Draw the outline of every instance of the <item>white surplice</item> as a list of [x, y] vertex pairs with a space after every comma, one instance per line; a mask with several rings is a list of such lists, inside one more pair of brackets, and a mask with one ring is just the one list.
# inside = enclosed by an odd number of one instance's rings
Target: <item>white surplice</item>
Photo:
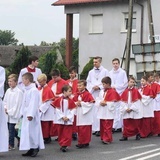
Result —
[[[44, 149], [44, 144], [42, 134], [40, 119], [39, 110], [39, 105], [40, 99], [39, 92], [35, 86], [33, 83], [26, 87], [25, 88], [24, 96], [21, 109], [21, 115], [23, 116], [22, 121], [21, 135], [20, 146], [19, 150], [28, 150], [32, 148], [35, 148]], [[29, 116], [30, 116], [34, 118], [30, 121], [26, 118]]]
[[[112, 83], [111, 86], [115, 88], [118, 94], [121, 95], [123, 91], [127, 88], [128, 82], [127, 76], [125, 71], [121, 68], [119, 68], [119, 69], [115, 71], [113, 68], [109, 73]], [[116, 106], [115, 112], [115, 116], [113, 124], [113, 128], [115, 129], [122, 128], [122, 121], [120, 111], [120, 102], [119, 105]]]
[[[89, 71], [87, 79], [86, 78], [87, 84], [87, 89], [92, 95], [95, 100], [97, 96], [98, 97], [100, 90], [103, 89], [102, 83], [101, 81], [104, 77], [109, 76], [109, 73], [107, 69], [106, 69], [102, 66], [100, 66], [97, 70], [95, 67], [91, 70]], [[99, 131], [100, 129], [100, 122], [98, 118], [97, 117], [97, 107], [93, 105], [93, 119], [92, 130], [95, 131]], [[95, 91], [94, 89], [93, 91], [93, 87], [96, 86], [97, 86], [101, 89]]]
[[8, 151], [8, 132], [7, 119], [4, 109], [2, 101], [2, 98], [4, 94], [4, 88], [5, 76], [5, 72], [4, 68], [0, 66], [0, 152], [4, 152]]
[[20, 117], [20, 110], [22, 103], [23, 96], [23, 92], [16, 86], [15, 88], [11, 88], [7, 89], [7, 90], [4, 97], [3, 101], [4, 105], [4, 108], [7, 109], [8, 115], [8, 122], [11, 123], [16, 123], [14, 124], [18, 123], [18, 121]]
[[[27, 73], [28, 72], [27, 67], [22, 69], [21, 70], [19, 74], [18, 81], [18, 87], [22, 90], [24, 90], [25, 87], [23, 83], [22, 82], [22, 78], [23, 74]], [[37, 68], [35, 68], [35, 72], [30, 72], [33, 76], [34, 81], [39, 87], [39, 84], [37, 80], [38, 77], [41, 73], [42, 75], [42, 73], [41, 69]]]

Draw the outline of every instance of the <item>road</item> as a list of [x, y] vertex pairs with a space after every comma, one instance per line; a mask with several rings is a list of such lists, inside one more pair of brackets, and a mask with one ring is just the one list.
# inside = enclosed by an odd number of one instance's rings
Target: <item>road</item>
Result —
[[[113, 143], [112, 143], [108, 145], [102, 144], [99, 137], [92, 136], [92, 141], [89, 148], [82, 149], [78, 149], [74, 146], [77, 144], [77, 141], [73, 141], [72, 145], [66, 153], [61, 152], [59, 148], [58, 142], [54, 141], [54, 138], [51, 143], [52, 144], [47, 144], [45, 150], [41, 150], [38, 155], [34, 159], [37, 160], [147, 160], [159, 160], [160, 152], [160, 137], [155, 136], [144, 139], [142, 139], [139, 141], [135, 140], [135, 137], [129, 138], [129, 140], [124, 142], [119, 141], [119, 138], [121, 138], [121, 133], [114, 133], [113, 136], [114, 140]], [[0, 153], [0, 160], [24, 160], [33, 159], [32, 157], [22, 157], [21, 154], [25, 152], [19, 151], [17, 147], [15, 150], [10, 151], [6, 153]]]

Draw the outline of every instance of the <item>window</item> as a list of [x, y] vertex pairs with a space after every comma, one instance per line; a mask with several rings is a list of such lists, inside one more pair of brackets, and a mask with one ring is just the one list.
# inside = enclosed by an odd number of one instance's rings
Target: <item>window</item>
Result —
[[[128, 26], [128, 12], [126, 13], [127, 12], [123, 13], [123, 19], [122, 32], [127, 32]], [[132, 24], [132, 32], [135, 32], [136, 30], [136, 12], [133, 13]]]
[[90, 15], [90, 20], [89, 29], [89, 33], [95, 33], [95, 34], [99, 33], [103, 33], [103, 14], [98, 14], [94, 15]]

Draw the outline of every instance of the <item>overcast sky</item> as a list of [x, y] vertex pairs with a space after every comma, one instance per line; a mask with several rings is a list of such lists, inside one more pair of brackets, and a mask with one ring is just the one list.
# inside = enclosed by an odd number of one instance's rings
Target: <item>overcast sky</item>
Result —
[[[10, 30], [15, 33], [15, 38], [19, 40], [19, 43], [24, 43], [24, 45], [32, 45], [36, 44], [39, 45], [41, 41], [45, 41], [49, 43], [56, 42], [58, 42], [61, 38], [65, 38], [66, 34], [66, 16], [64, 13], [64, 7], [62, 6], [52, 6], [50, 5], [56, 1], [57, 0], [0, 0], [0, 30]], [[78, 24], [79, 19], [78, 16], [74, 16], [74, 25], [73, 36], [77, 38], [78, 37], [79, 23]]]

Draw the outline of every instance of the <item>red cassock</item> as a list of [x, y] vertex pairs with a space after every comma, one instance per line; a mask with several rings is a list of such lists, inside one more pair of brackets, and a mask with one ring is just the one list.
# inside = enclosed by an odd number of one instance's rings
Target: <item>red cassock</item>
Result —
[[71, 84], [72, 90], [73, 95], [74, 94], [78, 92], [77, 83], [78, 85], [78, 79], [74, 79], [74, 80], [69, 79], [67, 80], [68, 84]]
[[55, 82], [53, 79], [48, 82], [48, 86], [51, 88], [53, 87], [51, 86], [55, 83], [57, 83], [57, 87], [56, 91], [53, 92], [57, 94], [55, 95], [58, 95], [62, 93], [62, 88], [64, 85], [68, 85], [68, 82], [61, 78], [59, 81]]
[[[56, 99], [57, 98], [57, 94], [58, 95], [62, 93], [62, 88], [64, 85], [68, 85], [68, 84], [65, 80], [61, 78], [58, 82], [55, 82], [53, 79], [48, 82], [48, 85], [51, 89], [54, 83], [57, 83], [57, 86], [56, 91], [52, 91], [56, 94]], [[53, 121], [53, 126], [52, 130], [53, 128], [52, 132], [52, 136], [57, 136], [58, 134], [58, 127], [57, 129], [58, 125], [56, 123], [55, 125]]]
[[[51, 137], [51, 133], [53, 129], [52, 127], [53, 121], [41, 121], [42, 130], [43, 138], [47, 138]], [[42, 93], [42, 101], [43, 103], [48, 101], [49, 100], [54, 100], [55, 97], [53, 92], [52, 91], [50, 87], [49, 88], [47, 84], [46, 86], [44, 86]], [[43, 87], [39, 87], [38, 90], [41, 90], [42, 88]]]
[[[65, 125], [59, 124], [58, 127], [58, 141], [60, 146], [70, 146], [72, 141], [72, 129], [73, 129], [72, 125]], [[63, 106], [63, 97], [59, 97], [61, 98], [57, 98], [53, 103], [52, 101], [52, 105], [56, 108], [60, 109], [61, 107], [61, 103]], [[75, 108], [76, 108], [76, 106], [73, 100], [69, 98], [68, 99], [68, 109], [71, 110]]]
[[[144, 138], [150, 135], [152, 130], [152, 119], [154, 118], [150, 117], [144, 117], [139, 121], [141, 121], [140, 124], [140, 134], [142, 138]], [[153, 91], [149, 85], [147, 85], [145, 86], [140, 88], [141, 91], [143, 95], [152, 97], [153, 98], [155, 97], [155, 93], [154, 95]]]
[[[139, 119], [135, 119], [129, 118], [127, 119], [123, 119], [123, 136], [125, 137], [129, 137], [134, 136], [140, 133], [140, 124], [141, 120]], [[128, 94], [129, 96], [128, 92], [131, 91], [131, 102], [133, 103], [141, 99], [142, 98], [138, 90], [139, 89], [137, 89], [133, 87], [134, 88], [128, 88], [122, 93], [121, 97], [121, 101], [126, 102], [124, 103], [128, 103]]]
[[[153, 135], [160, 134], [160, 111], [154, 111], [154, 118], [152, 118], [152, 133], [151, 134]], [[160, 85], [156, 83], [151, 83], [150, 86], [153, 91], [155, 95], [155, 98], [157, 94], [160, 94]]]
[[[100, 119], [100, 132], [101, 140], [108, 142], [112, 142], [113, 140], [112, 135], [113, 119]], [[116, 102], [120, 101], [120, 97], [118, 93], [117, 93], [115, 89], [111, 88], [110, 88], [106, 90], [105, 90], [104, 94], [105, 94], [104, 100], [107, 101], [112, 102]]]
[[[90, 140], [91, 142], [92, 129], [92, 125], [80, 125], [82, 126], [77, 126], [78, 140], [78, 144], [89, 144]], [[77, 92], [74, 97], [73, 99], [76, 103], [78, 101], [78, 97], [80, 96], [82, 101], [85, 102], [87, 102], [94, 103], [95, 101], [91, 94], [86, 90], [82, 92]]]

